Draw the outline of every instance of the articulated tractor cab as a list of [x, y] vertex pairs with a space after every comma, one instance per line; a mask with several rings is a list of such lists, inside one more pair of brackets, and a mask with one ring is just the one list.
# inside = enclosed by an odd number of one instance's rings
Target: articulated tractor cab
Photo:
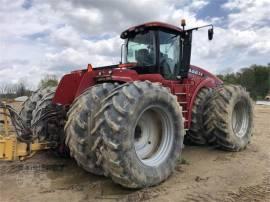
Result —
[[[245, 149], [249, 142], [252, 134], [253, 116], [252, 102], [244, 87], [232, 85], [224, 85], [222, 81], [202, 68], [190, 65], [192, 38], [192, 32], [201, 28], [185, 29], [185, 22], [181, 21], [182, 28], [164, 23], [152, 22], [129, 28], [122, 33], [121, 37], [124, 41], [121, 50], [121, 64], [94, 68], [89, 64], [86, 69], [77, 70], [63, 76], [57, 88], [47, 88], [38, 90], [25, 102], [20, 115], [32, 132], [27, 134], [42, 141], [54, 142], [54, 150], [60, 153], [69, 153], [83, 169], [94, 174], [109, 176], [115, 182], [130, 188], [140, 188], [157, 185], [169, 177], [179, 161], [184, 144], [203, 145], [211, 144], [228, 151], [239, 151]], [[213, 26], [209, 25], [208, 35], [210, 41], [213, 37]]]

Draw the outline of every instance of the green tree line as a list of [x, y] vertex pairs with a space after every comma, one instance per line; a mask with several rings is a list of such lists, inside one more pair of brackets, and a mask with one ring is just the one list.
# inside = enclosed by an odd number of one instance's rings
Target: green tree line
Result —
[[260, 99], [264, 99], [266, 95], [270, 93], [270, 63], [266, 65], [251, 65], [251, 66], [247, 68], [243, 68], [239, 71], [235, 73], [230, 73], [222, 74], [216, 75], [227, 84], [235, 84], [244, 86], [250, 93], [251, 97], [256, 100]]

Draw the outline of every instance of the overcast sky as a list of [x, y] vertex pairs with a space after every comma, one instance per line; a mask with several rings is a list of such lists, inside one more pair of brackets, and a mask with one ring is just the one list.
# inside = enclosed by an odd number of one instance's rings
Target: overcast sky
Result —
[[120, 57], [120, 46], [122, 42], [119, 36], [124, 29], [137, 24], [150, 21], [161, 21], [171, 23], [179, 26], [182, 18], [186, 19], [187, 27], [199, 26], [211, 23], [215, 24], [215, 32], [213, 41], [207, 41], [207, 29], [196, 32], [193, 37], [192, 64], [197, 65], [216, 73], [232, 71], [253, 64], [266, 64], [270, 62], [270, 0], [137, 0], [28, 0], [0, 0], [0, 83], [7, 82], [15, 83], [21, 80], [26, 81], [28, 85], [36, 86], [43, 74], [55, 74], [60, 77], [65, 73], [75, 69], [84, 68], [89, 63], [96, 66], [119, 63]]

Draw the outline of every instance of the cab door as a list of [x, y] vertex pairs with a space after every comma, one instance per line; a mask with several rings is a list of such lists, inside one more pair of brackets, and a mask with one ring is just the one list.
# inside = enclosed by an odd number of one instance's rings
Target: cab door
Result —
[[176, 80], [177, 78], [177, 74], [178, 70], [180, 67], [180, 57], [181, 53], [180, 44], [180, 35], [177, 33], [173, 33], [164, 31], [160, 31], [158, 32], [159, 44], [158, 60], [160, 72], [165, 79], [170, 80]]

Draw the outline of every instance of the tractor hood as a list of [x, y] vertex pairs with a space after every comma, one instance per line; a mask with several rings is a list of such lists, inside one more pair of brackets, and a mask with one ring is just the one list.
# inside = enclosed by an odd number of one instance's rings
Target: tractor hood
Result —
[[189, 74], [191, 74], [203, 77], [208, 77], [213, 78], [216, 82], [216, 84], [221, 84], [224, 82], [221, 80], [216, 76], [207, 71], [206, 70], [196, 66], [192, 65], [190, 67]]
[[[74, 99], [90, 87], [100, 83], [109, 82], [115, 82], [122, 83], [131, 82], [137, 80], [148, 80], [152, 82], [159, 82], [165, 84], [173, 82], [166, 79], [160, 74], [139, 74], [132, 68], [134, 65], [132, 62], [127, 64], [122, 64], [106, 66], [101, 67], [93, 68], [91, 64], [88, 65], [87, 69], [78, 70], [74, 71], [69, 74], [64, 75], [59, 84], [53, 100], [53, 103], [57, 104], [68, 105], [72, 103]], [[188, 78], [192, 78], [202, 80], [205, 78], [211, 78], [213, 84], [218, 85], [222, 84], [221, 80], [212, 74], [205, 70], [196, 66], [191, 65], [188, 74]], [[174, 82], [178, 82], [176, 79]]]

